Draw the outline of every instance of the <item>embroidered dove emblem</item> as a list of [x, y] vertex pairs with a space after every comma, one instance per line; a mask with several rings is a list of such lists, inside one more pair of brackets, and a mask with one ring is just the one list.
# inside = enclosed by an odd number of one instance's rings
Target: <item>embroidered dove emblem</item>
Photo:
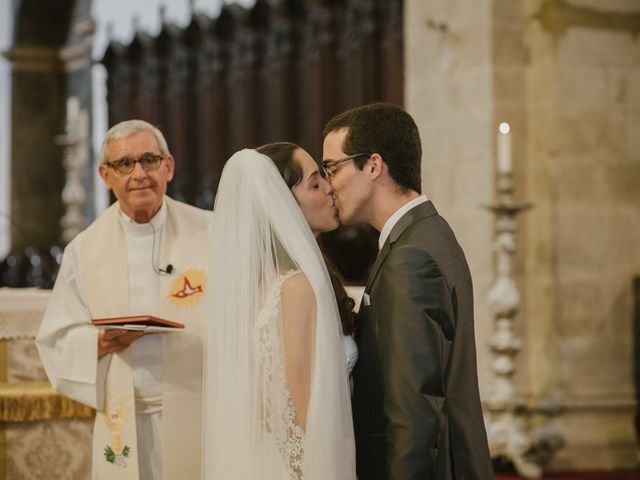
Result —
[[184, 277], [184, 285], [182, 289], [176, 292], [173, 296], [177, 298], [184, 298], [188, 297], [197, 293], [203, 293], [202, 285], [197, 285], [196, 287], [192, 287], [187, 277]]

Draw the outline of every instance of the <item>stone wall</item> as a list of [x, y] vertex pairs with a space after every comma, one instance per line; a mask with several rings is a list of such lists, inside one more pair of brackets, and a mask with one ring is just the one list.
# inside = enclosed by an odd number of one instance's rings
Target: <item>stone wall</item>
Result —
[[577, 464], [585, 468], [634, 466], [637, 462], [637, 446], [633, 430], [633, 335], [633, 278], [640, 274], [640, 157], [640, 59], [640, 6], [637, 1], [538, 0], [527, 2], [523, 41], [526, 54], [525, 74], [527, 139], [524, 176], [525, 194], [537, 207], [527, 216], [525, 261], [526, 265], [526, 322], [530, 348], [525, 352], [529, 378], [529, 393], [534, 402], [553, 397], [565, 411], [557, 421], [568, 446], [557, 454], [554, 464], [559, 466]]
[[492, 217], [483, 207], [493, 200], [493, 130], [494, 126], [491, 36], [491, 3], [487, 0], [452, 1], [448, 0], [407, 0], [405, 6], [405, 107], [414, 117], [420, 130], [423, 144], [423, 191], [452, 226], [468, 258], [474, 281], [477, 323], [476, 340], [478, 347], [480, 386], [482, 392], [489, 379], [488, 359], [485, 346], [488, 339], [489, 313], [484, 300], [492, 279], [491, 269], [492, 261], [491, 247], [493, 231]]
[[485, 300], [493, 275], [491, 245], [494, 219], [479, 207], [492, 201], [496, 125], [508, 120], [513, 130], [514, 172], [518, 199], [533, 203], [533, 209], [521, 215], [516, 270], [524, 305], [514, 327], [524, 341], [515, 381], [526, 402], [538, 413], [551, 403], [562, 409], [554, 419], [541, 413], [529, 415], [531, 428], [543, 427], [561, 434], [567, 444], [551, 459], [550, 470], [574, 470], [600, 468], [628, 468], [637, 464], [637, 444], [633, 430], [633, 308], [632, 295], [633, 277], [640, 275], [640, 40], [640, 6], [636, 0], [450, 0], [406, 0], [406, 105], [417, 121], [424, 141], [423, 182], [427, 193], [454, 228], [468, 256], [475, 282], [477, 340], [482, 394], [491, 380], [487, 341], [493, 324]]

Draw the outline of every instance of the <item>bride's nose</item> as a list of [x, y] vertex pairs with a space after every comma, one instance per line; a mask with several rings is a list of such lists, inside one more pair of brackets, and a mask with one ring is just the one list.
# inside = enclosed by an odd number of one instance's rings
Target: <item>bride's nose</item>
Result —
[[321, 179], [324, 183], [324, 191], [326, 195], [330, 195], [333, 193], [333, 189], [329, 181], [325, 179]]

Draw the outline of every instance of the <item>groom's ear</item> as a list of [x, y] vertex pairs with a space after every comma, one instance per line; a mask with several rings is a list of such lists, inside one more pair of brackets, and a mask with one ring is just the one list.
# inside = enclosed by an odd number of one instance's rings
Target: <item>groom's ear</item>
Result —
[[378, 153], [373, 153], [365, 165], [364, 170], [368, 173], [369, 177], [373, 180], [377, 179], [384, 171], [387, 167], [382, 157]]

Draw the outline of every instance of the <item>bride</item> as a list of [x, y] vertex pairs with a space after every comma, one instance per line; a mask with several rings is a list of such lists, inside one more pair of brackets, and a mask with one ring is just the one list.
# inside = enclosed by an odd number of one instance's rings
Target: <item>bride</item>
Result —
[[[313, 234], [317, 238], [322, 233], [332, 231], [338, 228], [339, 222], [332, 195], [333, 191], [330, 182], [320, 174], [320, 168], [317, 162], [301, 147], [289, 142], [277, 142], [261, 146], [256, 149], [259, 153], [267, 155], [274, 163], [301, 210]], [[357, 345], [353, 337], [355, 326], [355, 301], [347, 295], [344, 285], [344, 281], [337, 269], [328, 258], [324, 257], [335, 295], [341, 320], [348, 373], [355, 365], [358, 355]]]
[[352, 480], [355, 475], [354, 443], [347, 375], [339, 312], [328, 272], [310, 225], [285, 181], [270, 158], [254, 150], [242, 150], [231, 157], [223, 170], [215, 205], [212, 235], [212, 257], [209, 292], [211, 316], [208, 331], [205, 371], [205, 418], [204, 471], [206, 479], [338, 479]]

